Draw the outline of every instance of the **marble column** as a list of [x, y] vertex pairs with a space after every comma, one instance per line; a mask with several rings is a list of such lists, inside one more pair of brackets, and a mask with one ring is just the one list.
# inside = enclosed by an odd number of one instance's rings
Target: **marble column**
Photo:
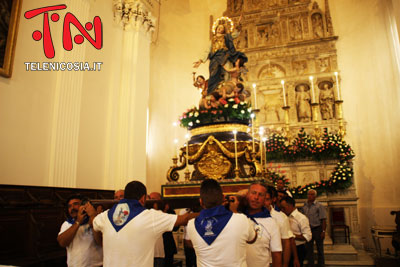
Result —
[[[120, 72], [115, 74], [115, 88], [110, 88], [109, 109], [109, 116], [107, 125], [105, 185], [108, 188], [123, 188], [129, 181], [138, 180], [146, 184], [147, 152], [148, 112], [150, 68], [150, 44], [155, 21], [150, 12], [152, 7], [148, 5], [148, 1], [114, 1], [115, 22], [123, 29], [121, 44], [121, 63]], [[121, 4], [118, 8], [122, 6], [122, 10], [116, 8], [116, 4]]]
[[[78, 142], [80, 119], [81, 98], [82, 92], [83, 71], [57, 71], [56, 85], [54, 93], [54, 100], [49, 161], [49, 165], [48, 182], [49, 186], [68, 187], [76, 187], [77, 164], [78, 150]], [[60, 62], [85, 62], [85, 50], [87, 41], [84, 42], [78, 46], [74, 43], [74, 48], [70, 51], [66, 51], [60, 46], [56, 51], [56, 59]], [[90, 2], [87, 0], [71, 0], [67, 2], [68, 10], [73, 10], [74, 15], [81, 21], [85, 22], [89, 20], [89, 14]]]

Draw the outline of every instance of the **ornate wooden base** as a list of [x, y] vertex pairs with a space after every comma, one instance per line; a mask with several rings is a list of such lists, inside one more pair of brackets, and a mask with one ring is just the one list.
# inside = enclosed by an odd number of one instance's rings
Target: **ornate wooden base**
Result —
[[[232, 179], [236, 177], [245, 178], [253, 177], [262, 172], [260, 164], [256, 159], [260, 157], [259, 145], [258, 141], [253, 144], [253, 139], [248, 133], [249, 130], [247, 125], [236, 123], [222, 123], [224, 124], [209, 125], [196, 128], [191, 130], [192, 137], [190, 138], [188, 148], [182, 147], [180, 150], [179, 162], [175, 162], [170, 168], [167, 173], [167, 181], [179, 181], [179, 170], [185, 169], [188, 161], [188, 165], [193, 165], [194, 169], [190, 176], [190, 180], [202, 180], [207, 178], [211, 178], [220, 180], [225, 179]], [[237, 131], [236, 140], [233, 133], [235, 129]], [[235, 142], [237, 147], [237, 151], [235, 154]], [[236, 157], [238, 162], [236, 167]]]

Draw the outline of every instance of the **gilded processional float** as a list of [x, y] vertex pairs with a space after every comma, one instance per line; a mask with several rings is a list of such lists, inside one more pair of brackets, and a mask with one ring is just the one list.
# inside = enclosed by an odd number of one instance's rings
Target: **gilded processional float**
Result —
[[345, 215], [353, 233], [359, 233], [355, 189], [353, 183], [353, 169], [351, 160], [355, 154], [344, 139], [346, 132], [342, 109], [343, 100], [341, 95], [340, 74], [337, 63], [336, 44], [338, 37], [334, 35], [328, 1], [324, 1], [323, 9], [315, 2], [308, 0], [280, 0], [240, 1], [230, 0], [223, 17], [216, 19], [211, 28], [211, 46], [207, 57], [194, 61], [194, 71], [201, 64], [209, 64], [209, 77], [193, 74], [194, 86], [202, 92], [199, 106], [184, 112], [180, 118], [180, 125], [188, 129], [187, 141], [172, 159], [172, 165], [167, 172], [167, 183], [161, 187], [165, 199], [181, 199], [199, 196], [199, 187], [202, 180], [207, 178], [218, 179], [225, 194], [232, 194], [247, 187], [252, 181], [263, 180], [271, 184], [282, 177], [295, 198], [305, 198], [308, 190], [312, 188], [336, 201], [346, 201]]

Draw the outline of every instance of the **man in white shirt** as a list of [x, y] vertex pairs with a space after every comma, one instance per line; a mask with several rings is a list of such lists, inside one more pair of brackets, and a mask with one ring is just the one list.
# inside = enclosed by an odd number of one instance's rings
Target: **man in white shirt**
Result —
[[68, 266], [81, 266], [85, 267], [100, 266], [102, 265], [102, 259], [103, 255], [101, 246], [97, 245], [95, 242], [91, 226], [89, 220], [92, 220], [97, 214], [93, 206], [88, 202], [82, 206], [82, 200], [87, 199], [80, 195], [74, 195], [69, 197], [66, 203], [67, 205], [67, 220], [62, 224], [61, 229], [58, 235], [57, 240], [61, 247], [66, 247], [67, 251], [67, 262]]
[[[290, 226], [292, 231], [295, 236], [295, 242], [298, 256], [301, 267], [303, 266], [303, 262], [306, 255], [306, 248], [305, 246], [306, 242], [310, 241], [312, 237], [311, 231], [308, 218], [297, 210], [295, 206], [295, 200], [288, 196], [281, 200], [281, 208], [284, 213], [289, 217]], [[291, 266], [291, 263], [288, 265]]]
[[290, 259], [291, 253], [291, 247], [290, 247], [292, 237], [294, 240], [294, 235], [291, 230], [288, 217], [282, 212], [275, 208], [275, 203], [277, 198], [276, 195], [276, 190], [273, 186], [268, 186], [265, 201], [265, 205], [270, 212], [271, 216], [277, 223], [279, 227], [281, 236], [282, 246], [282, 255], [283, 257], [282, 266], [288, 267]]
[[279, 191], [284, 191], [288, 196], [293, 197], [290, 191], [285, 188], [285, 183], [284, 179], [280, 178], [276, 181], [276, 190]]
[[131, 181], [125, 188], [125, 198], [108, 210], [98, 215], [93, 221], [94, 237], [98, 243], [103, 243], [103, 251], [104, 255], [103, 264], [106, 267], [112, 267], [116, 266], [121, 267], [128, 266], [149, 267], [153, 267], [155, 243], [165, 231], [172, 231], [174, 226], [185, 225], [189, 219], [194, 217], [198, 214], [189, 214], [181, 216], [168, 214], [152, 209], [145, 209], [144, 206], [147, 195], [146, 187], [140, 181]]
[[246, 267], [246, 246], [248, 242], [254, 242], [257, 237], [254, 227], [254, 223], [243, 214], [233, 213], [222, 206], [223, 200], [223, 195], [221, 187], [216, 180], [211, 179], [207, 179], [202, 182], [200, 190], [200, 205], [204, 208], [196, 219], [190, 220], [187, 227], [188, 236], [195, 250], [197, 259], [197, 266], [202, 267], [218, 267], [222, 266], [231, 267]]
[[269, 210], [264, 207], [267, 193], [267, 189], [265, 185], [261, 183], [253, 183], [249, 188], [246, 198], [248, 204], [245, 213], [249, 218], [255, 221], [258, 227], [258, 237], [255, 243], [247, 245], [246, 258], [247, 266], [256, 267], [263, 267], [268, 266], [272, 259], [272, 267], [282, 267], [282, 247], [280, 230], [275, 220], [271, 216]]

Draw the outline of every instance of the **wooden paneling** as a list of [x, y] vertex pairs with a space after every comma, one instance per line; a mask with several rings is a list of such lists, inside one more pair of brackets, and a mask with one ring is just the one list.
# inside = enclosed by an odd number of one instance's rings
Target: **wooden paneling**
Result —
[[22, 266], [55, 266], [64, 265], [65, 260], [66, 250], [59, 246], [56, 239], [62, 223], [65, 221], [65, 201], [70, 195], [79, 193], [93, 199], [113, 199], [113, 191], [109, 190], [99, 190], [47, 187], [0, 185], [0, 235], [1, 239], [0, 246], [0, 264]]

